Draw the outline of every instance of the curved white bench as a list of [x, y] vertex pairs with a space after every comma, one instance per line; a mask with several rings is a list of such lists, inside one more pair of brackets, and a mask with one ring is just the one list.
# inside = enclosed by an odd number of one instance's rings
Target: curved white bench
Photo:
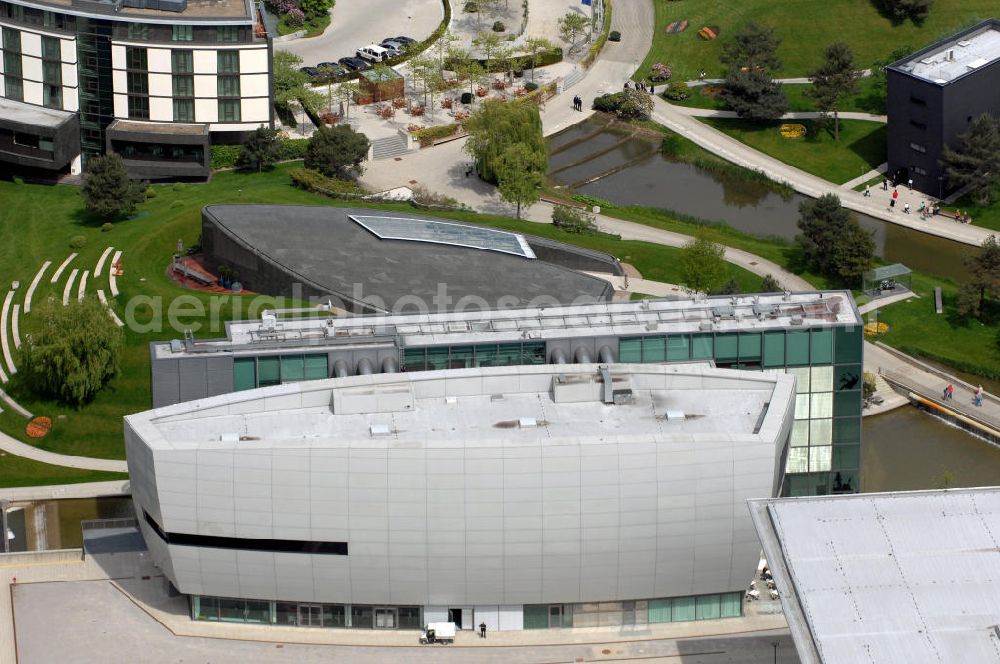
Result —
[[104, 251], [100, 257], [97, 263], [93, 274], [95, 278], [100, 277], [102, 273], [106, 260], [113, 250], [113, 246], [108, 246]]
[[45, 272], [51, 265], [51, 261], [45, 261], [40, 268], [33, 279], [26, 293], [24, 305], [24, 314], [30, 313], [33, 295]]
[[99, 289], [97, 292], [97, 296], [99, 300], [105, 307], [109, 315], [118, 327], [124, 327], [124, 324], [113, 309], [110, 306], [103, 290]]
[[15, 304], [13, 308], [12, 323], [12, 329], [13, 341], [15, 349], [20, 349], [21, 345], [21, 340], [19, 332], [20, 304]]
[[76, 253], [71, 253], [57, 269], [49, 282], [53, 284], [57, 283], [61, 276], [63, 272], [67, 267], [70, 262], [79, 254]]
[[[18, 413], [26, 419], [30, 419], [34, 416], [31, 412], [24, 408], [5, 392], [0, 389], [0, 399], [9, 405], [11, 409]], [[6, 382], [5, 378], [2, 382]], [[2, 374], [1, 370], [0, 374]]]
[[90, 273], [89, 270], [85, 270], [82, 275], [79, 284], [77, 292], [78, 301], [81, 302], [84, 300], [85, 295], [85, 291], [88, 279]]
[[121, 251], [116, 251], [113, 257], [111, 267], [109, 270], [109, 282], [110, 292], [112, 297], [117, 297], [119, 293], [116, 280], [115, 271], [115, 267], [119, 262], [123, 252]]
[[7, 331], [7, 325], [10, 314], [10, 308], [16, 291], [10, 290], [5, 297], [0, 314], [0, 351], [2, 351], [4, 360], [11, 376], [18, 373], [11, 354]]
[[63, 306], [67, 306], [69, 303], [69, 298], [75, 280], [78, 273], [78, 269], [74, 268], [71, 272], [67, 281], [64, 287], [62, 302]]

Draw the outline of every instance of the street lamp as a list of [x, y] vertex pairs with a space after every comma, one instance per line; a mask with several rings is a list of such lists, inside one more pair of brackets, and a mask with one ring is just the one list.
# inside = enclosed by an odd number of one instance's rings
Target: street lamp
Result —
[[771, 644], [773, 648], [774, 652], [774, 664], [777, 664], [777, 654], [779, 643], [778, 641], [772, 641]]

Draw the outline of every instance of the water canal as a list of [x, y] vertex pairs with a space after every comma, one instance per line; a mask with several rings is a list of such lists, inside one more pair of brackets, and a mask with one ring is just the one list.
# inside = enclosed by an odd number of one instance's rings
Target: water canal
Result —
[[[671, 211], [715, 223], [723, 223], [746, 233], [791, 241], [797, 233], [798, 205], [807, 198], [799, 194], [783, 195], [767, 184], [728, 173], [711, 172], [660, 153], [661, 137], [610, 121], [604, 116], [597, 115], [550, 137], [550, 180], [577, 193], [604, 199], [619, 205], [634, 205]], [[923, 273], [954, 279], [962, 278], [963, 258], [970, 250], [965, 245], [909, 229], [864, 215], [856, 214], [860, 224], [872, 233], [878, 255], [890, 262], [900, 262]]]

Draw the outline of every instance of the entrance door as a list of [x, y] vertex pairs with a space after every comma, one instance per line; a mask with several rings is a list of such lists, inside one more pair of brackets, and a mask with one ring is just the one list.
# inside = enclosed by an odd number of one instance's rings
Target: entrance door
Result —
[[398, 625], [397, 614], [397, 609], [393, 608], [375, 608], [375, 629], [396, 629]]
[[449, 622], [455, 623], [457, 629], [463, 629], [463, 612], [461, 608], [452, 608], [448, 610], [448, 618]]
[[561, 628], [563, 625], [562, 617], [563, 613], [563, 605], [549, 605], [549, 628]]
[[322, 627], [322, 607], [318, 604], [298, 604], [298, 625], [309, 627]]

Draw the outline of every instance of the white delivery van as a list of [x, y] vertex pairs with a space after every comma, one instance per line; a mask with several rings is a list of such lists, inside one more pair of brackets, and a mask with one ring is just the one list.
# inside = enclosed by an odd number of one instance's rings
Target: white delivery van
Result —
[[357, 57], [375, 63], [385, 61], [391, 57], [390, 51], [376, 44], [370, 44], [370, 45], [360, 48], [356, 52]]

